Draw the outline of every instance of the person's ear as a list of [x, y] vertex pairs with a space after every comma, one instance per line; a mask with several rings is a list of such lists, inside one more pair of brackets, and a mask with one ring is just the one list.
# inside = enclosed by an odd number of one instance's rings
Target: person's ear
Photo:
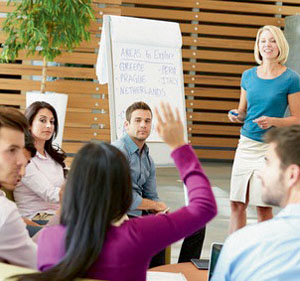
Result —
[[291, 187], [295, 185], [299, 184], [300, 180], [300, 166], [299, 166], [295, 164], [291, 164], [286, 170], [286, 174], [287, 178], [286, 178], [288, 186]]
[[127, 120], [124, 122], [124, 126], [126, 133], [128, 131], [129, 123]]

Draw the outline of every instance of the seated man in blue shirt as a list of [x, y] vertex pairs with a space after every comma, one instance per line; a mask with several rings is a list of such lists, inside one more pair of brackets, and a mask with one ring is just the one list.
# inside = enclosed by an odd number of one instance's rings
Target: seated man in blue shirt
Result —
[[133, 191], [133, 201], [128, 215], [133, 217], [142, 215], [142, 211], [150, 211], [154, 213], [161, 212], [167, 209], [166, 203], [160, 201], [156, 189], [156, 175], [154, 162], [149, 154], [149, 149], [145, 142], [149, 135], [150, 135], [152, 123], [152, 113], [150, 107], [146, 104], [142, 102], [132, 104], [127, 110], [126, 115], [125, 128], [127, 133], [125, 136], [113, 143], [113, 145], [120, 149], [124, 153], [128, 160], [130, 165]]
[[[151, 133], [152, 121], [152, 112], [149, 106], [143, 102], [136, 102], [127, 108], [125, 125], [126, 135], [112, 144], [121, 150], [128, 159], [131, 172], [133, 195], [133, 201], [127, 216], [131, 218], [136, 217], [150, 213], [156, 213], [168, 211], [167, 205], [159, 199], [156, 186], [156, 175], [154, 162], [149, 154], [149, 149], [145, 142]], [[183, 262], [188, 261], [192, 258], [199, 258], [204, 238], [205, 228], [204, 228], [184, 240], [180, 255], [179, 262]], [[154, 257], [151, 262], [150, 267], [153, 267], [165, 264], [165, 251], [163, 250]]]
[[247, 280], [255, 281], [280, 280], [289, 280], [287, 281], [299, 280], [300, 272], [300, 125], [294, 125], [290, 127], [280, 127], [271, 129], [265, 136], [265, 140], [269, 145], [265, 158], [265, 167], [260, 173], [260, 178], [262, 182], [262, 198], [265, 203], [276, 206], [284, 207], [277, 216], [268, 221], [246, 227], [234, 233], [226, 240], [219, 258], [212, 280], [216, 281], [229, 280], [236, 280], [240, 281]]

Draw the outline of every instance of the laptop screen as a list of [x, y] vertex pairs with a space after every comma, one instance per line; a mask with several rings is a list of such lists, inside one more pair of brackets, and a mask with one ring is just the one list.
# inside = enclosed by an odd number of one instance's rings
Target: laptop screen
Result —
[[212, 280], [211, 279], [213, 275], [214, 270], [216, 266], [218, 258], [220, 254], [223, 244], [219, 243], [213, 243], [211, 247], [211, 251], [209, 264], [208, 275], [208, 280]]

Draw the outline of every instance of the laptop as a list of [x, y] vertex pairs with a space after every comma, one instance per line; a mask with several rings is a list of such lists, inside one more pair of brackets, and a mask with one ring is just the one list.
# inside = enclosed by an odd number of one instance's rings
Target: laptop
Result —
[[208, 281], [210, 281], [212, 278], [217, 262], [218, 259], [222, 248], [223, 244], [219, 243], [212, 243], [211, 248], [209, 263], [208, 270]]

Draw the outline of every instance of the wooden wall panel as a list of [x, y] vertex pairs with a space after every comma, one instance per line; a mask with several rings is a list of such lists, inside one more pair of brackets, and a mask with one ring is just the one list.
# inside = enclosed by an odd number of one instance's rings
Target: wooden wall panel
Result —
[[[60, 79], [62, 80], [58, 80], [50, 81], [46, 82], [46, 89], [47, 91], [70, 94], [74, 93], [85, 94], [107, 94], [108, 92], [107, 87], [99, 84], [95, 82], [86, 81], [70, 80]], [[15, 77], [10, 79], [8, 78], [0, 78], [1, 91], [3, 89], [25, 91], [40, 90], [40, 82], [28, 79], [22, 78], [24, 79], [16, 79]], [[1, 102], [1, 96], [0, 99]]]
[[161, 0], [123, 0], [122, 15], [156, 19], [165, 19], [179, 23], [183, 36], [183, 48], [182, 52], [188, 126], [189, 140], [197, 150], [197, 154], [200, 158], [221, 159], [232, 159], [239, 135], [240, 126], [229, 122], [227, 115], [228, 110], [237, 107], [240, 93], [240, 78], [243, 71], [255, 65], [253, 51], [256, 34], [259, 27], [269, 24], [284, 28], [284, 17], [300, 12], [300, 1], [281, 1], [281, 3], [273, 1], [260, 1], [212, 0], [208, 1], [202, 0], [167, 1]]
[[[96, 61], [97, 57], [97, 53], [89, 53], [77, 52], [75, 51], [71, 53], [69, 52], [64, 52], [59, 56], [55, 58], [54, 62], [61, 63], [79, 64], [94, 65]], [[24, 51], [20, 51], [19, 54], [18, 59], [21, 60], [35, 60], [39, 61], [42, 60], [41, 55], [40, 57], [37, 53], [36, 55], [27, 56]], [[2, 52], [2, 48], [0, 48], [0, 52]]]
[[[278, 2], [271, 0], [171, 0], [98, 0], [93, 2], [96, 20], [90, 25], [91, 41], [82, 43], [73, 53], [65, 52], [54, 60], [56, 64], [49, 66], [48, 74], [52, 81], [47, 81], [46, 90], [69, 94], [63, 146], [69, 156], [67, 163], [71, 163], [73, 156], [84, 143], [90, 140], [110, 141], [110, 133], [108, 95], [107, 87], [98, 84], [95, 72], [95, 68], [102, 26], [103, 15], [108, 14], [174, 21], [180, 24], [183, 37], [183, 45], [182, 52], [189, 139], [196, 150], [198, 157], [208, 159], [232, 159], [239, 135], [240, 125], [228, 122], [227, 111], [232, 108], [237, 107], [240, 91], [240, 79], [242, 71], [255, 65], [253, 50], [257, 29], [263, 25], [272, 24], [284, 28], [284, 17], [300, 12], [300, 0], [285, 0]], [[37, 77], [41, 75], [41, 67], [31, 62], [43, 60], [39, 55], [27, 56], [21, 51], [17, 61], [10, 64], [0, 63], [0, 104], [19, 107], [23, 111], [25, 107], [25, 91], [39, 90], [40, 82], [32, 79], [33, 75]], [[12, 11], [13, 7], [6, 7], [6, 1], [0, 1], [0, 13], [6, 13]], [[0, 30], [0, 44], [6, 38]], [[1, 26], [5, 18], [0, 18]]]
[[[109, 107], [108, 109], [107, 85], [100, 85], [96, 79], [95, 68], [100, 36], [102, 28], [102, 23], [103, 11], [99, 9], [99, 5], [98, 1], [94, 1], [93, 7], [94, 7], [96, 20], [92, 22], [89, 29], [91, 33], [91, 41], [82, 43], [74, 52], [64, 52], [54, 60], [56, 64], [48, 66], [48, 77], [53, 81], [47, 81], [45, 90], [68, 94], [68, 103], [64, 133], [63, 150], [64, 148], [68, 155], [67, 163], [71, 163], [74, 155], [83, 144], [90, 140], [110, 141]], [[42, 66], [32, 63], [33, 61], [41, 63], [42, 59], [38, 54], [27, 56], [24, 51], [21, 51], [16, 62], [0, 64], [0, 104], [11, 106], [18, 106], [23, 112], [25, 108], [25, 92], [40, 89], [40, 81], [33, 80], [32, 76], [41, 77]], [[5, 2], [0, 2], [0, 12], [4, 13], [12, 11], [13, 7], [7, 7]], [[120, 14], [120, 8], [118, 7], [108, 7], [103, 10], [106, 12], [116, 14]], [[111, 0], [99, 1], [104, 5], [120, 5], [121, 1]], [[6, 37], [0, 30], [0, 44]], [[0, 18], [0, 25], [4, 23], [4, 18]]]
[[[149, 18], [156, 19], [165, 19], [173, 21], [180, 21], [184, 20], [191, 21], [196, 21], [210, 23], [219, 23], [247, 25], [260, 26], [270, 24], [280, 26], [284, 26], [284, 20], [280, 18], [277, 18], [270, 16], [242, 15], [234, 14], [224, 14], [200, 11], [199, 12], [187, 11], [172, 10], [158, 9], [148, 8], [126, 7], [122, 7], [121, 11], [122, 15], [137, 17]], [[217, 0], [212, 2], [218, 2]]]

